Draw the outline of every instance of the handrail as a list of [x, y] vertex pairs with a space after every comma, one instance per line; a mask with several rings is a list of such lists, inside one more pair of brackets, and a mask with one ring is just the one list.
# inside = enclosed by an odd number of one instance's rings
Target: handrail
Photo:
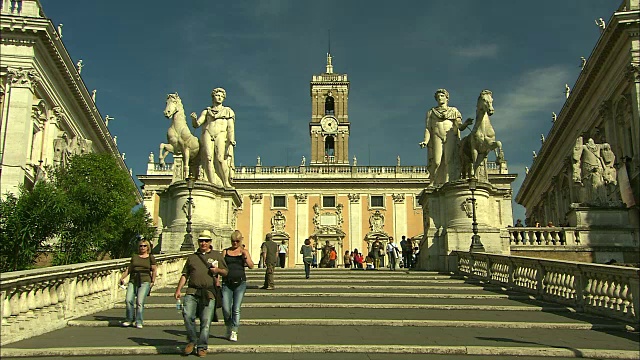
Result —
[[534, 295], [541, 300], [564, 304], [582, 312], [593, 313], [630, 322], [638, 329], [640, 326], [639, 305], [640, 269], [638, 268], [587, 263], [495, 254], [453, 251], [451, 259], [456, 261], [453, 267], [458, 274], [492, 283], [497, 283], [514, 290]]
[[[1, 345], [25, 339], [64, 327], [68, 320], [112, 308], [115, 303], [123, 299], [124, 294], [119, 285], [119, 279], [131, 259], [127, 258], [20, 271], [1, 273], [0, 280]], [[176, 283], [188, 253], [165, 255], [155, 255], [157, 263], [157, 277], [154, 282], [157, 289]]]

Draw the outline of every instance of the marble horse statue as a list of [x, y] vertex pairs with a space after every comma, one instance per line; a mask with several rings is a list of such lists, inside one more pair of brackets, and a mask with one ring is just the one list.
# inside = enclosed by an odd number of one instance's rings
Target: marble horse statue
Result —
[[168, 143], [160, 143], [160, 149], [159, 160], [161, 165], [164, 165], [164, 160], [168, 153], [179, 154], [183, 154], [183, 178], [187, 178], [190, 174], [189, 170], [190, 166], [195, 166], [197, 171], [197, 162], [200, 144], [197, 137], [192, 134], [187, 124], [183, 105], [179, 96], [176, 92], [167, 96], [166, 105], [164, 112], [165, 116], [173, 121], [167, 132], [167, 137]]
[[480, 166], [491, 151], [495, 151], [497, 161], [503, 161], [502, 143], [496, 139], [495, 132], [490, 122], [490, 116], [494, 113], [492, 93], [490, 90], [483, 90], [480, 94], [477, 101], [476, 117], [474, 126], [470, 134], [464, 137], [461, 141], [461, 150], [462, 178], [475, 177]]

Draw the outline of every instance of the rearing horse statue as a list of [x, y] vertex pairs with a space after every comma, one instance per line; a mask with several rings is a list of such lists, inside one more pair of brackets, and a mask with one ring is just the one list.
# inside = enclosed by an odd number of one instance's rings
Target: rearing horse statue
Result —
[[160, 151], [159, 158], [160, 164], [164, 165], [164, 160], [168, 153], [179, 154], [183, 154], [183, 176], [185, 179], [190, 175], [189, 169], [190, 165], [198, 167], [196, 161], [199, 151], [199, 142], [197, 137], [192, 134], [187, 124], [183, 105], [179, 96], [176, 92], [167, 96], [166, 105], [164, 112], [165, 117], [171, 119], [172, 123], [168, 130], [167, 135], [168, 144], [160, 143]]
[[480, 166], [487, 157], [489, 152], [494, 151], [499, 162], [503, 159], [502, 146], [501, 142], [496, 140], [495, 132], [490, 122], [490, 116], [494, 114], [492, 91], [484, 89], [480, 94], [477, 101], [476, 118], [474, 126], [470, 134], [465, 137], [461, 140], [461, 150], [462, 178], [475, 177]]

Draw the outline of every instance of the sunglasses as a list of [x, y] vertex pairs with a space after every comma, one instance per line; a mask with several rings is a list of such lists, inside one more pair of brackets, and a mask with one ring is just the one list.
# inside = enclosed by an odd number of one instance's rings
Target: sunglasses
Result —
[[139, 247], [147, 247], [147, 245], [139, 245]]
[[242, 241], [240, 240], [233, 240], [230, 242], [235, 243], [239, 243]]
[[200, 239], [197, 241], [202, 242], [210, 242], [213, 240], [209, 239]]

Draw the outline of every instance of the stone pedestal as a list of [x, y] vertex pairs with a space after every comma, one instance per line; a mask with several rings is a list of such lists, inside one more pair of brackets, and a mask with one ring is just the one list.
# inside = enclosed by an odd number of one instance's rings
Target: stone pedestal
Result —
[[580, 235], [580, 244], [593, 249], [595, 263], [603, 263], [613, 259], [620, 263], [637, 262], [639, 249], [638, 232], [638, 227], [633, 225], [637, 220], [637, 212], [633, 209], [629, 209], [620, 207], [614, 208], [582, 206], [574, 205], [567, 215], [569, 226], [576, 227]]
[[[192, 209], [192, 232], [194, 244], [194, 248], [198, 249], [197, 238], [199, 233], [204, 230], [210, 230], [213, 238], [212, 246], [218, 250], [230, 246], [230, 235], [235, 229], [235, 215], [234, 208], [241, 206], [241, 199], [235, 189], [225, 189], [203, 181], [196, 181], [192, 193], [193, 202]], [[184, 240], [186, 229], [188, 207], [187, 200], [189, 193], [185, 180], [181, 180], [171, 184], [164, 192], [160, 193], [160, 216], [165, 227], [162, 232], [160, 248], [165, 253], [178, 252]]]
[[[428, 188], [423, 191], [419, 201], [423, 209], [425, 235], [422, 240], [419, 266], [427, 270], [448, 271], [448, 256], [454, 250], [469, 251], [473, 234], [472, 221], [471, 193], [467, 180], [446, 183], [440, 188]], [[478, 233], [487, 253], [509, 254], [509, 239], [507, 233], [502, 234], [502, 219], [505, 211], [511, 212], [511, 208], [495, 205], [503, 203], [503, 195], [493, 186], [487, 182], [479, 182], [474, 193], [476, 205], [476, 215], [478, 226]]]

